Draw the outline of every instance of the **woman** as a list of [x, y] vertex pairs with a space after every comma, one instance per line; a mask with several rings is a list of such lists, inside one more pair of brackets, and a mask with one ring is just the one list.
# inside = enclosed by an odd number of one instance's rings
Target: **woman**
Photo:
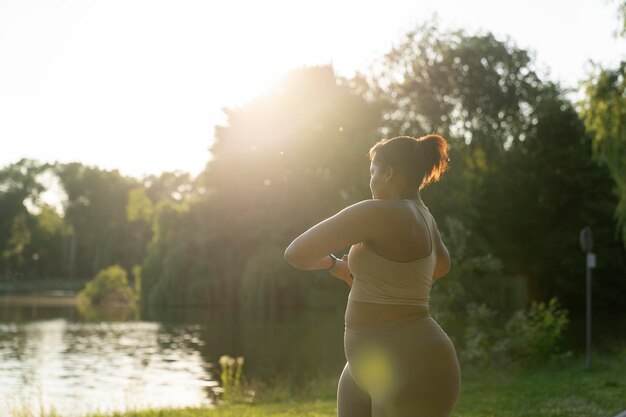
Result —
[[[285, 251], [285, 259], [297, 268], [306, 270], [325, 269], [351, 286], [345, 317], [344, 349], [347, 361], [338, 384], [337, 403], [339, 417], [430, 417], [449, 416], [460, 394], [460, 370], [455, 349], [449, 338], [429, 313], [429, 295], [433, 280], [446, 274], [450, 267], [450, 257], [433, 217], [421, 200], [420, 191], [424, 186], [439, 179], [447, 167], [447, 142], [440, 135], [428, 135], [420, 138], [398, 137], [378, 142], [369, 151], [372, 199], [359, 202], [314, 226], [293, 241]], [[348, 255], [338, 260], [332, 253], [350, 247]]]

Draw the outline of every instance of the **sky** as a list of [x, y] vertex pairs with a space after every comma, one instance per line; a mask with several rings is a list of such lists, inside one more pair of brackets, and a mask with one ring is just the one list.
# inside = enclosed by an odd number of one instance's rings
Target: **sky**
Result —
[[222, 107], [236, 107], [267, 90], [291, 68], [332, 63], [338, 76], [352, 76], [357, 71], [363, 72], [401, 39], [404, 33], [435, 16], [443, 29], [466, 29], [469, 33], [491, 31], [500, 39], [511, 38], [517, 46], [532, 51], [543, 75], [570, 88], [586, 77], [591, 61], [610, 67], [626, 57], [626, 40], [613, 36], [619, 25], [616, 0], [529, 0], [522, 2], [507, 0], [387, 0], [383, 1], [331, 0], [297, 1], [185, 0], [0, 0], [0, 168], [26, 157], [45, 162], [79, 162], [137, 177], [180, 169], [197, 175], [209, 160], [214, 126], [225, 123]]

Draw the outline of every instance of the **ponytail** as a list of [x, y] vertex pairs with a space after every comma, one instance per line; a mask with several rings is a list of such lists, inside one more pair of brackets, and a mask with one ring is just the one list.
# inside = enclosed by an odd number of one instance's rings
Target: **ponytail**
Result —
[[430, 134], [419, 138], [404, 136], [395, 137], [390, 139], [384, 139], [375, 144], [369, 151], [370, 160], [385, 166], [392, 166], [404, 173], [409, 181], [414, 181], [415, 186], [421, 189], [427, 185], [439, 180], [448, 167], [448, 157], [447, 142], [441, 135]]
[[448, 168], [448, 158], [447, 141], [441, 135], [431, 134], [417, 139], [414, 152], [419, 171], [424, 173], [423, 178], [420, 185], [420, 189], [431, 183], [437, 182]]

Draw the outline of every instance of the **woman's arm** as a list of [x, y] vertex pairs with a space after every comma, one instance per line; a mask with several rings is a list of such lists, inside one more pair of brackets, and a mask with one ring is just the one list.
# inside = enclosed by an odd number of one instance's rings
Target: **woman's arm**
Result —
[[285, 260], [295, 267], [302, 270], [325, 269], [332, 265], [329, 254], [343, 249], [353, 244], [378, 237], [383, 230], [382, 223], [380, 217], [386, 206], [379, 200], [365, 200], [346, 208], [329, 218], [312, 227], [297, 238], [286, 248], [284, 256]]

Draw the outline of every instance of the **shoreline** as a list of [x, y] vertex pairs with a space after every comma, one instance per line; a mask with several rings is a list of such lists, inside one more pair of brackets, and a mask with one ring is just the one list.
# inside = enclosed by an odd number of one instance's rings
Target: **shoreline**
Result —
[[77, 305], [77, 297], [74, 292], [64, 291], [48, 291], [48, 292], [25, 294], [0, 294], [0, 306], [39, 306], [62, 307], [72, 307]]
[[[613, 354], [595, 358], [596, 362], [592, 369], [586, 369], [582, 354], [561, 364], [556, 363], [527, 367], [523, 366], [476, 368], [465, 373], [461, 394], [452, 414], [461, 417], [478, 417], [496, 415], [500, 417], [524, 417], [530, 415], [535, 417], [576, 416], [621, 416], [626, 406], [625, 392], [626, 386], [622, 376], [626, 370], [625, 351], [621, 350]], [[287, 382], [265, 387], [269, 390], [252, 404], [239, 402], [209, 407], [158, 407], [142, 409], [130, 409], [108, 413], [97, 412], [87, 414], [81, 417], [300, 417], [336, 417], [337, 409], [336, 386], [338, 375], [330, 379], [314, 380], [300, 392]], [[21, 417], [35, 415], [26, 409], [21, 413], [15, 413], [10, 417]], [[70, 417], [70, 414], [55, 412], [44, 417]]]

